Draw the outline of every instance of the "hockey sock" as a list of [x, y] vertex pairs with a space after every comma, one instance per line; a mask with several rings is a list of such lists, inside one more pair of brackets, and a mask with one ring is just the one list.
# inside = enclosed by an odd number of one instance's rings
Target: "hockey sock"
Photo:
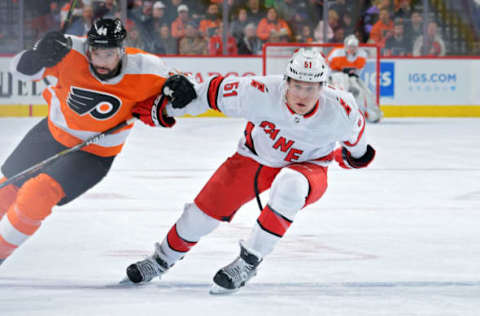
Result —
[[[18, 189], [15, 185], [11, 184], [0, 189], [0, 220], [1, 220], [3, 216], [7, 211], [10, 206], [15, 200], [17, 195]], [[4, 178], [0, 179], [0, 183], [6, 182], [7, 178], [3, 177]]]
[[58, 203], [65, 195], [61, 186], [52, 178], [44, 173], [39, 175], [27, 181], [18, 191], [17, 197], [15, 201], [9, 208], [7, 214], [0, 223], [0, 259], [5, 259], [17, 248], [38, 230], [42, 222], [51, 212], [52, 207]]
[[309, 191], [309, 184], [307, 179], [300, 172], [287, 168], [283, 168], [272, 183], [268, 205], [264, 208], [246, 241], [246, 246], [257, 252], [263, 257], [270, 253], [274, 248], [276, 244], [284, 235], [293, 221], [296, 214], [305, 205], [305, 201]]
[[161, 243], [158, 255], [171, 266], [180, 259], [199, 241], [201, 237], [206, 235], [213, 231], [221, 222], [209, 216], [202, 211], [193, 203], [185, 205], [184, 212], [167, 234], [166, 238]]

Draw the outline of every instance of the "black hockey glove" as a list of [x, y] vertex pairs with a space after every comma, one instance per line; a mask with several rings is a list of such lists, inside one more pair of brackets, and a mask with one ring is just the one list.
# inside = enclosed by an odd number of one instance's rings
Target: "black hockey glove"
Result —
[[33, 50], [36, 56], [41, 63], [45, 67], [52, 67], [59, 63], [68, 53], [71, 49], [72, 45], [71, 39], [64, 36], [64, 34], [58, 31], [53, 31], [48, 33], [39, 41], [34, 45]]
[[371, 145], [367, 145], [367, 150], [365, 154], [361, 157], [357, 158], [352, 157], [349, 151], [345, 147], [339, 148], [334, 151], [334, 157], [337, 162], [341, 167], [346, 169], [359, 168], [364, 168], [368, 166], [373, 160], [375, 156], [376, 151]]
[[356, 69], [354, 68], [344, 68], [342, 71], [347, 74], [351, 77], [352, 77], [352, 76], [357, 78], [359, 77], [357, 73], [356, 74]]
[[188, 78], [182, 75], [173, 75], [167, 79], [162, 89], [162, 94], [168, 98], [171, 103], [173, 108], [177, 108], [179, 109], [183, 108], [193, 100], [197, 97], [197, 95], [193, 85]]

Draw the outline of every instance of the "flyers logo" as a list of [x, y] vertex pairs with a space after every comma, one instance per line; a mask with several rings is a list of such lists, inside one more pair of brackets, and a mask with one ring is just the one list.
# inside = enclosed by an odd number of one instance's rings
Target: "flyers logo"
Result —
[[102, 120], [112, 117], [118, 110], [121, 104], [121, 100], [113, 95], [102, 93], [96, 91], [78, 88], [76, 87], [71, 87], [69, 95], [67, 99], [67, 103], [70, 108], [81, 116], [88, 114], [97, 119]]

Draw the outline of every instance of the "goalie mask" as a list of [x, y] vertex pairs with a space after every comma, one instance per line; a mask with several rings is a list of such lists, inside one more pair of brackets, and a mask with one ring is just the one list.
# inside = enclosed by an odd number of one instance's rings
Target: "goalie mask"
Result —
[[359, 43], [359, 41], [354, 34], [347, 36], [344, 41], [344, 46], [347, 53], [351, 55], [355, 55], [358, 49]]
[[293, 54], [288, 63], [285, 75], [287, 78], [291, 78], [299, 81], [312, 82], [317, 82], [322, 83], [326, 81], [327, 75], [327, 66], [324, 58], [318, 50], [314, 49], [309, 49], [301, 48]]
[[87, 34], [87, 55], [90, 62], [91, 68], [95, 74], [102, 80], [104, 80], [112, 78], [119, 74], [121, 69], [121, 61], [124, 53], [123, 48], [123, 42], [127, 35], [127, 33], [122, 23], [119, 19], [106, 19], [108, 18], [95, 21]]

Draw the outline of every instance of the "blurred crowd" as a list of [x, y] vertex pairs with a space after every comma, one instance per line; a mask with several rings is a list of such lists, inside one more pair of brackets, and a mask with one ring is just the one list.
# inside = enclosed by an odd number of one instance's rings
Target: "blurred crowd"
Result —
[[[350, 34], [355, 34], [361, 43], [372, 43], [380, 46], [382, 54], [388, 56], [442, 56], [447, 53], [445, 44], [442, 38], [438, 22], [433, 19], [424, 22], [422, 0], [359, 0], [355, 1], [337, 0], [328, 2], [328, 12], [324, 13], [324, 0], [156, 0], [128, 0], [126, 27], [128, 31], [127, 45], [137, 47], [156, 54], [203, 55], [223, 55], [224, 44], [228, 55], [256, 55], [262, 53], [262, 46], [267, 42], [340, 43]], [[78, 4], [66, 33], [82, 36], [86, 34], [94, 19], [102, 16], [121, 17], [121, 9], [116, 0], [78, 0]], [[48, 12], [40, 17], [37, 27], [39, 36], [48, 30], [61, 27], [68, 11], [69, 1], [56, 0], [50, 1]], [[223, 1], [228, 1], [228, 29], [223, 26]]]

